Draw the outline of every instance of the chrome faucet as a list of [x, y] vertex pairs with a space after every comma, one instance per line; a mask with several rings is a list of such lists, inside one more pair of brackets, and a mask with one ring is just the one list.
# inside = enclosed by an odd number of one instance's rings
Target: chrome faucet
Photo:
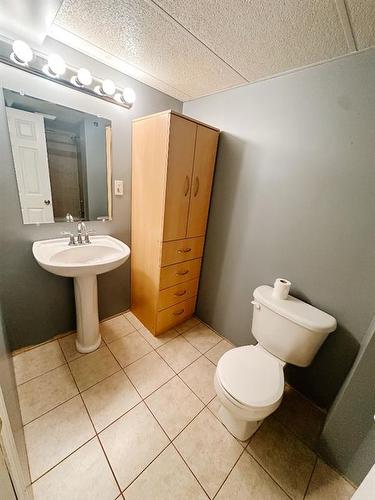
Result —
[[86, 236], [88, 236], [86, 226], [84, 222], [80, 221], [79, 223], [78, 221], [77, 230], [78, 234], [77, 237], [77, 243], [79, 244], [83, 244], [82, 235], [83, 232], [84, 234], [85, 240], [86, 242]]

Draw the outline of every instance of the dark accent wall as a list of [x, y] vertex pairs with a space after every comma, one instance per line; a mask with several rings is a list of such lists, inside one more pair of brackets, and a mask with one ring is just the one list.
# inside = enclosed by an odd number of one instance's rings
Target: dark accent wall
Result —
[[329, 413], [320, 439], [319, 450], [324, 457], [357, 485], [362, 481], [375, 462], [375, 425], [374, 421], [375, 415], [375, 316], [363, 340], [358, 356]]
[[330, 406], [351, 366], [374, 312], [375, 282], [375, 49], [268, 80], [219, 93], [184, 104], [184, 113], [222, 129], [217, 162], [197, 310], [200, 317], [237, 345], [255, 343], [251, 333], [252, 309], [252, 291], [261, 284], [272, 285], [276, 277], [285, 277], [293, 282], [291, 293], [336, 317], [338, 321], [337, 331], [330, 335], [310, 367], [303, 369], [288, 367], [287, 376], [293, 384], [323, 407]]
[[[134, 87], [138, 99], [130, 111], [1, 64], [0, 67], [0, 275], [0, 296], [3, 306], [3, 314], [9, 337], [9, 342], [12, 349], [41, 342], [55, 335], [75, 328], [75, 306], [72, 280], [53, 275], [40, 268], [32, 256], [31, 249], [33, 241], [60, 236], [61, 231], [71, 229], [66, 223], [35, 225], [23, 225], [19, 202], [2, 92], [2, 87], [17, 91], [21, 90], [36, 97], [110, 119], [112, 124], [113, 179], [124, 180], [124, 197], [113, 197], [113, 220], [107, 223], [93, 222], [88, 225], [100, 234], [110, 234], [130, 245], [131, 141], [131, 121], [138, 117], [169, 109], [181, 111], [182, 103], [166, 95], [54, 41], [50, 41], [45, 50], [56, 51], [63, 56], [68, 63], [78, 67], [86, 67], [99, 77], [112, 78], [117, 85]], [[99, 276], [99, 311], [101, 319], [128, 309], [130, 297], [130, 260], [121, 267], [109, 273]]]

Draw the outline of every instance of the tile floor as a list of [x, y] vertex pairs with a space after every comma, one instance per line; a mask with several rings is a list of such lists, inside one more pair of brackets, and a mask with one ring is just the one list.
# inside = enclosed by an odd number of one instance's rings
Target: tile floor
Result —
[[246, 444], [238, 442], [217, 419], [218, 402], [213, 385], [215, 365], [222, 354], [233, 346], [195, 317], [156, 338], [129, 312], [101, 323], [102, 345], [95, 353], [83, 355], [76, 352], [72, 334], [16, 355], [14, 362], [35, 500], [116, 500], [197, 500], [211, 498], [222, 500], [272, 499], [345, 500], [351, 497], [355, 489], [316, 455], [314, 448], [324, 421], [324, 413], [290, 387], [286, 387], [283, 403]]

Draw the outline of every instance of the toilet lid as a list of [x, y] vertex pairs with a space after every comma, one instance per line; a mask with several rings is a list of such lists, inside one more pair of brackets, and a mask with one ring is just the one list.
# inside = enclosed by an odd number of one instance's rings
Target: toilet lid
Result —
[[259, 407], [263, 407], [271, 405], [280, 399], [284, 390], [284, 377], [282, 365], [276, 358], [269, 354], [254, 346], [246, 346], [228, 350], [220, 359], [217, 366], [217, 374], [224, 389], [235, 399], [240, 403], [247, 406]]

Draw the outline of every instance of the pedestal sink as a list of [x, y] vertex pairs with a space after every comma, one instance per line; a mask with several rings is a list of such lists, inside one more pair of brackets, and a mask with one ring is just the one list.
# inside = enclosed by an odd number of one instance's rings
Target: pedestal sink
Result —
[[56, 275], [74, 278], [74, 285], [77, 321], [77, 330], [76, 347], [79, 352], [84, 353], [92, 352], [99, 347], [101, 340], [99, 329], [97, 289], [97, 275], [113, 270], [125, 262], [131, 253], [129, 247], [122, 242], [110, 236], [104, 235], [91, 237], [91, 243], [68, 246], [67, 238], [59, 238], [34, 242], [32, 249], [34, 257], [42, 268]]

